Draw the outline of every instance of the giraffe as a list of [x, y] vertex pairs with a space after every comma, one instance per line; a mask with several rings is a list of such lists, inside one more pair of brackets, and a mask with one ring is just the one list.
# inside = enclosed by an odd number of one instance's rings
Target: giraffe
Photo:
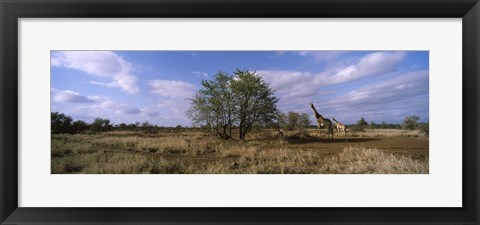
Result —
[[332, 118], [336, 124], [337, 133], [338, 132], [342, 132], [344, 133], [344, 137], [346, 137], [346, 126], [343, 124], [339, 122], [333, 117]]
[[315, 117], [316, 119], [317, 125], [320, 129], [326, 126], [328, 131], [328, 134], [331, 139], [333, 139], [333, 132], [332, 123], [328, 118], [324, 118], [323, 116], [318, 113], [313, 104], [312, 102], [310, 105], [314, 112]]

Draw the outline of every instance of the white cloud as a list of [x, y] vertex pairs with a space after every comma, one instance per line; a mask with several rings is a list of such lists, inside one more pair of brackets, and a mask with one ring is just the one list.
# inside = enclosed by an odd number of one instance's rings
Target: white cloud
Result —
[[263, 71], [257, 71], [270, 86], [281, 98], [298, 97], [306, 97], [311, 96], [316, 94], [317, 90], [316, 85], [312, 82], [315, 76], [308, 72], [292, 71], [270, 70], [265, 70]]
[[117, 87], [131, 94], [139, 92], [139, 90], [136, 84], [137, 80], [136, 76], [132, 74], [133, 66], [116, 53], [109, 51], [58, 51], [52, 53], [51, 66], [69, 68], [79, 70], [99, 77], [111, 79], [111, 82], [106, 82], [92, 81], [91, 83], [108, 87]]
[[122, 103], [118, 103], [109, 99], [105, 98], [104, 100], [95, 104], [85, 105], [80, 106], [73, 108], [79, 111], [83, 111], [84, 114], [93, 115], [91, 116], [97, 117], [97, 115], [101, 115], [108, 118], [114, 114], [126, 115], [131, 114], [140, 114], [141, 110], [133, 106], [126, 104]]
[[[321, 87], [329, 85], [342, 83], [356, 80], [375, 75], [386, 73], [393, 72], [396, 66], [404, 59], [406, 54], [403, 52], [376, 52], [367, 55], [361, 58], [354, 64], [315, 74], [309, 72], [282, 70], [266, 70], [258, 71], [274, 90], [279, 94], [281, 98], [296, 97], [308, 97], [316, 95], [322, 91]], [[309, 50], [303, 54], [312, 54]]]
[[320, 62], [325, 63], [323, 62], [331, 63], [328, 61], [332, 61], [337, 59], [347, 54], [352, 51], [340, 50], [308, 50], [304, 51], [276, 51], [273, 56], [274, 57], [279, 57], [287, 55], [295, 55], [309, 57], [313, 59], [317, 62]]
[[183, 117], [190, 106], [191, 101], [189, 99], [181, 98], [170, 98], [166, 99], [160, 99], [160, 100], [157, 106], [161, 109], [170, 111], [172, 113], [178, 116], [182, 116]]
[[271, 88], [275, 90], [282, 90], [291, 88], [292, 84], [298, 82], [302, 83], [304, 82], [308, 82], [312, 80], [312, 76], [313, 75], [308, 72], [293, 71], [283, 70], [264, 70], [260, 71], [256, 72], [261, 75], [264, 79], [265, 81], [269, 83]]
[[116, 113], [121, 114], [137, 114], [141, 113], [141, 110], [135, 107], [124, 105], [119, 105], [117, 106], [116, 107]]
[[324, 82], [330, 84], [342, 83], [345, 82], [362, 78], [368, 76], [375, 75], [392, 71], [396, 65], [397, 65], [405, 59], [406, 53], [404, 52], [376, 52], [367, 55], [361, 58], [358, 63], [341, 69], [337, 72], [332, 75], [324, 77], [319, 77], [320, 79], [316, 81]]
[[197, 89], [195, 85], [190, 83], [176, 80], [152, 80], [148, 83], [151, 89], [151, 93], [155, 94], [159, 96], [158, 102], [155, 106], [156, 110], [152, 112], [146, 112], [146, 115], [151, 118], [156, 117], [161, 125], [174, 126], [180, 124], [190, 124], [190, 120], [186, 118], [185, 114], [190, 106], [190, 102], [189, 98], [193, 97]]
[[353, 105], [366, 105], [370, 106], [373, 104], [378, 105], [386, 103], [390, 103], [397, 100], [403, 99], [406, 97], [428, 94], [428, 71], [417, 71], [400, 75], [390, 79], [371, 84], [365, 85], [358, 89], [351, 91], [345, 95], [331, 101], [342, 105], [346, 104]]
[[165, 97], [181, 98], [185, 98], [192, 97], [197, 89], [195, 85], [186, 82], [174, 80], [150, 80], [148, 83], [151, 89], [151, 93], [159, 95]]
[[102, 99], [102, 98], [98, 96], [84, 96], [77, 92], [76, 92], [69, 90], [60, 90], [53, 88], [51, 88], [51, 100], [55, 102], [68, 103], [91, 103], [99, 101], [103, 100]]
[[172, 125], [185, 124], [189, 124], [192, 122], [186, 118], [186, 113], [189, 108], [191, 103], [189, 99], [181, 98], [161, 98], [157, 106], [163, 119], [162, 124]]
[[297, 54], [301, 56], [308, 56], [313, 57], [316, 61], [321, 62], [326, 62], [332, 60], [334, 60], [350, 52], [351, 51], [333, 51], [335, 50], [329, 51], [319, 51], [312, 50], [308, 51], [304, 51], [294, 52]]
[[[118, 103], [106, 97], [100, 96], [85, 96], [80, 93], [74, 91], [68, 90], [59, 90], [51, 87], [51, 98], [52, 102], [57, 102], [61, 104], [55, 105], [54, 109], [59, 110], [63, 112], [78, 118], [83, 119], [92, 119], [97, 117], [111, 119], [118, 118], [130, 115], [140, 114], [142, 111], [136, 107], [126, 104], [122, 103]], [[78, 105], [73, 107], [66, 105], [63, 103], [75, 103]]]
[[319, 106], [324, 108], [339, 115], [349, 122], [357, 121], [360, 117], [364, 117], [368, 120], [375, 120], [380, 123], [379, 119], [400, 122], [404, 116], [414, 114], [421, 115], [428, 118], [428, 95], [429, 91], [428, 86], [428, 71], [416, 71], [399, 75], [393, 78], [366, 85], [351, 91], [344, 95], [336, 97], [326, 102], [322, 102]]

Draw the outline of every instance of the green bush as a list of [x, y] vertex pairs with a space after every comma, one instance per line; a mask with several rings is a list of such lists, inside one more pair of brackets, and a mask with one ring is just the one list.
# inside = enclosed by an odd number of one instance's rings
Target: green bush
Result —
[[413, 116], [409, 116], [405, 117], [403, 122], [402, 127], [405, 129], [413, 130], [417, 129], [419, 118], [420, 120], [420, 117], [415, 115], [411, 115]]
[[96, 118], [93, 123], [92, 123], [90, 127], [90, 131], [95, 132], [108, 131], [112, 129], [114, 127], [110, 124], [110, 120], [106, 119]]

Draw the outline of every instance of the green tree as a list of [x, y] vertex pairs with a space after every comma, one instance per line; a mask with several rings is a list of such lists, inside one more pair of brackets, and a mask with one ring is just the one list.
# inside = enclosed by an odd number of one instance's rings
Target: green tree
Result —
[[404, 118], [403, 122], [402, 127], [406, 128], [404, 129], [415, 130], [417, 128], [420, 117], [415, 115], [411, 115], [413, 116], [408, 116]]
[[277, 118], [276, 120], [280, 128], [285, 129], [286, 129], [288, 121], [288, 117], [287, 114], [284, 113], [280, 111], [277, 111]]
[[71, 117], [61, 113], [55, 112], [51, 112], [51, 132], [54, 133], [73, 133], [72, 126], [72, 121], [73, 121]]
[[234, 111], [238, 122], [239, 134], [239, 138], [243, 140], [248, 132], [250, 132], [254, 123], [268, 123], [276, 118], [276, 114], [277, 110], [276, 105], [279, 99], [275, 97], [273, 91], [260, 75], [259, 75], [254, 72], [246, 70], [240, 70], [236, 69], [234, 78], [230, 81], [230, 86], [232, 90], [234, 106]]
[[96, 132], [100, 132], [107, 131], [111, 130], [112, 126], [110, 123], [110, 120], [106, 119], [96, 118], [92, 124], [91, 123], [90, 129], [91, 131]]
[[219, 72], [215, 75], [214, 80], [201, 80], [202, 87], [196, 94], [192, 100], [191, 108], [187, 111], [187, 115], [192, 121], [195, 126], [204, 126], [216, 131], [219, 136], [226, 139], [232, 138], [232, 126], [235, 121], [233, 99], [233, 91], [231, 87], [232, 76], [224, 72]]
[[305, 113], [301, 113], [303, 114], [300, 114], [299, 122], [299, 126], [303, 128], [307, 128], [308, 127], [311, 125], [310, 116], [307, 114]]
[[124, 123], [120, 123], [122, 124], [119, 124], [119, 129], [122, 130], [127, 130], [128, 129], [128, 125]]
[[364, 127], [368, 125], [368, 124], [362, 116], [361, 119], [357, 121], [356, 125], [360, 127]]
[[287, 130], [293, 130], [298, 128], [299, 126], [300, 115], [298, 113], [294, 112], [288, 112], [287, 117], [287, 122], [286, 126]]
[[187, 115], [195, 126], [205, 126], [216, 131], [219, 136], [223, 138], [228, 139], [232, 137], [232, 128], [235, 127], [239, 129], [239, 138], [244, 139], [246, 135], [252, 128], [254, 124], [260, 126], [270, 126], [274, 120], [278, 119], [277, 114], [276, 104], [278, 100], [266, 82], [257, 73], [246, 70], [236, 70], [233, 76], [223, 72], [218, 72], [215, 76], [213, 80], [203, 80], [201, 88], [191, 100], [191, 106], [187, 113]]
[[[126, 130], [137, 130], [138, 128], [138, 124], [136, 123], [131, 123], [127, 125], [126, 126]], [[122, 127], [121, 125], [120, 127]]]
[[290, 130], [299, 130], [297, 129], [303, 130], [309, 126], [310, 126], [311, 122], [308, 114], [304, 113], [300, 114], [296, 112], [292, 112], [292, 111], [286, 115], [285, 128], [285, 129]]
[[352, 131], [364, 131], [365, 129], [368, 125], [368, 124], [364, 118], [362, 116], [361, 119], [357, 121], [357, 123], [349, 128]]
[[81, 120], [76, 120], [78, 121], [73, 122], [72, 127], [74, 133], [79, 133], [89, 129], [89, 127], [87, 123]]

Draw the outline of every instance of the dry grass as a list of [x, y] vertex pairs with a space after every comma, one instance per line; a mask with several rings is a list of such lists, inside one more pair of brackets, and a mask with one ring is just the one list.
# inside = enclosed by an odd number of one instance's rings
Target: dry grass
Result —
[[337, 154], [328, 159], [322, 167], [327, 171], [333, 173], [362, 174], [369, 174], [373, 173], [380, 174], [428, 174], [429, 169], [428, 159], [422, 160], [417, 160], [404, 156], [400, 156], [385, 152], [381, 150], [355, 147], [347, 147]]
[[365, 131], [347, 132], [347, 136], [360, 137], [405, 137], [424, 138], [428, 138], [428, 136], [424, 133], [418, 130], [413, 130], [393, 129], [365, 129]]
[[[342, 139], [326, 140], [325, 132], [313, 129], [301, 132], [289, 132], [283, 137], [277, 137], [277, 133], [272, 130], [263, 130], [249, 134], [247, 141], [232, 140], [226, 141], [200, 131], [184, 129], [180, 132], [162, 132], [152, 135], [145, 135], [134, 132], [109, 132], [98, 134], [52, 135], [52, 161], [51, 168], [53, 174], [74, 173], [101, 174], [138, 174], [142, 173], [173, 174], [284, 174], [313, 173], [317, 174], [328, 173], [428, 173], [428, 138], [424, 140], [414, 136], [406, 136], [404, 132], [391, 131], [387, 130], [362, 132], [366, 136]], [[378, 133], [389, 133], [386, 137], [376, 139], [367, 137], [377, 137]]]

